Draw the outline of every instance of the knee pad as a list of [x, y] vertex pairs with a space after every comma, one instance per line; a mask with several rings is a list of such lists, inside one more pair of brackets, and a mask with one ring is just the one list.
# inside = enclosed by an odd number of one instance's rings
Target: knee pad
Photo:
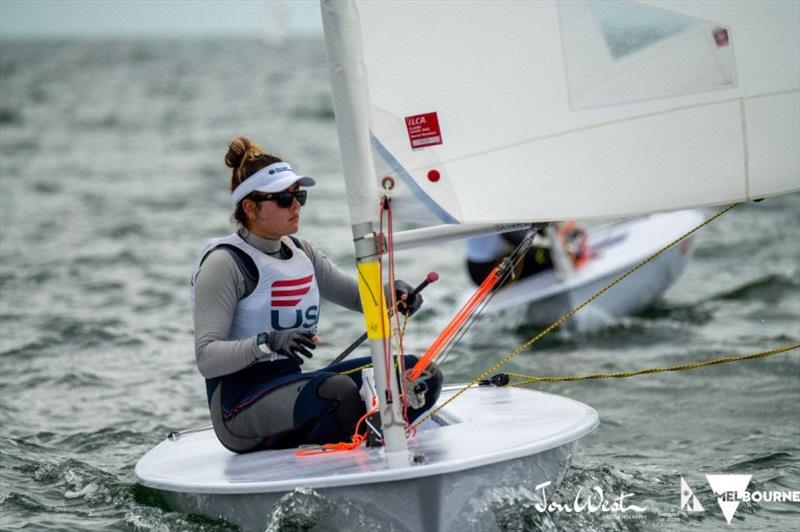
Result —
[[424, 372], [420, 375], [419, 379], [409, 384], [413, 385], [413, 389], [409, 390], [409, 402], [411, 406], [409, 413], [409, 421], [413, 421], [420, 415], [431, 408], [438, 400], [443, 384], [443, 375], [441, 371], [435, 363], [431, 363]]
[[427, 385], [426, 398], [424, 409], [426, 410], [432, 407], [438, 399], [443, 385], [443, 374], [435, 363], [431, 363], [427, 369], [423, 376]]
[[333, 375], [320, 384], [317, 390], [317, 395], [322, 399], [335, 402], [335, 416], [337, 424], [345, 433], [352, 434], [355, 429], [355, 425], [360, 417], [364, 414], [365, 408], [355, 383], [351, 378], [343, 375]]

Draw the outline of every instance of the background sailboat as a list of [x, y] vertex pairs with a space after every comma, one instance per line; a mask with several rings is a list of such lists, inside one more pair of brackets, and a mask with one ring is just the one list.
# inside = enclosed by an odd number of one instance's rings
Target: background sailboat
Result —
[[285, 46], [288, 37], [289, 19], [287, 12], [286, 6], [283, 0], [273, 0], [265, 3], [266, 16], [264, 18], [263, 30], [261, 34], [261, 39], [266, 45], [272, 49], [280, 49]]
[[[685, 210], [618, 221], [612, 224], [590, 225], [584, 232], [585, 243], [584, 256], [580, 261], [575, 261], [563, 251], [563, 262], [509, 284], [497, 292], [482, 311], [487, 314], [500, 314], [506, 326], [534, 325], [547, 326], [590, 297], [639, 262], [644, 260], [679, 236], [699, 225], [704, 219], [702, 210]], [[623, 285], [614, 287], [573, 317], [564, 326], [572, 330], [588, 332], [617, 323], [619, 318], [640, 312], [654, 304], [677, 280], [686, 267], [694, 250], [692, 239], [688, 239], [681, 244], [660, 255]], [[560, 237], [558, 231], [554, 231], [547, 244]], [[563, 243], [556, 242], [563, 250]]]

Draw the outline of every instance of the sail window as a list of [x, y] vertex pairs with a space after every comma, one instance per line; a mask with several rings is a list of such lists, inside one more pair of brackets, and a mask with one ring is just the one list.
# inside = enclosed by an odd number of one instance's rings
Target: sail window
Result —
[[637, 102], [735, 87], [736, 76], [732, 42], [733, 33], [723, 24], [627, 0], [613, 1], [585, 0], [559, 3], [559, 14], [570, 103], [573, 109], [589, 108]]
[[593, 0], [591, 6], [596, 20], [603, 34], [609, 52], [616, 59], [629, 55], [668, 37], [677, 34], [698, 23], [697, 19], [673, 13], [662, 9], [658, 9], [632, 2], [614, 2]]

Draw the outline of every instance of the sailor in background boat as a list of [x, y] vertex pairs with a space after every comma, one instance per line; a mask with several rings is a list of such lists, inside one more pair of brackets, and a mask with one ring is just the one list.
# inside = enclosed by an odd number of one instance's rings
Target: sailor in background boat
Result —
[[[367, 411], [360, 395], [361, 372], [342, 376], [342, 372], [372, 363], [369, 358], [359, 358], [307, 373], [300, 372], [304, 357], [310, 358], [318, 342], [317, 329], [320, 296], [343, 307], [361, 312], [357, 281], [340, 270], [312, 243], [289, 236], [299, 231], [300, 207], [306, 203], [307, 192], [301, 188], [315, 185], [312, 177], [295, 175], [290, 165], [243, 137], [232, 140], [224, 161], [232, 170], [231, 186], [234, 222], [240, 227], [234, 234], [209, 241], [199, 255], [193, 271], [191, 291], [194, 317], [196, 360], [206, 386], [213, 427], [220, 442], [231, 451], [240, 453], [266, 449], [290, 448], [305, 444], [350, 442], [358, 420]], [[407, 412], [411, 422], [436, 402], [442, 385], [441, 372], [436, 368], [427, 381], [424, 406]], [[423, 304], [418, 293], [413, 301], [405, 301], [413, 289], [403, 281], [395, 282], [400, 312], [413, 313]], [[406, 355], [406, 368], [415, 365], [417, 357]]]
[[[528, 234], [528, 230], [523, 229], [504, 233], [490, 234], [467, 240], [466, 263], [469, 276], [476, 285], [480, 285], [491, 271], [520, 244]], [[568, 222], [558, 226], [556, 231], [545, 230], [545, 233], [560, 240], [556, 245], [562, 246], [567, 255], [575, 267], [579, 267], [589, 258], [585, 228], [576, 226], [575, 222]], [[513, 280], [518, 280], [554, 268], [550, 247], [554, 243], [550, 242], [546, 245], [532, 246], [515, 268]]]

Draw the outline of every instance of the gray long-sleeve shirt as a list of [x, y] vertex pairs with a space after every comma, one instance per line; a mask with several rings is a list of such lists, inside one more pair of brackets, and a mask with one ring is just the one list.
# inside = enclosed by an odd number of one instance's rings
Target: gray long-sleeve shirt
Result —
[[[258, 281], [245, 276], [231, 253], [224, 249], [216, 249], [205, 258], [195, 279], [195, 298], [194, 317], [196, 362], [201, 373], [205, 378], [213, 378], [239, 371], [264, 356], [257, 345], [255, 336], [239, 340], [228, 340], [236, 307], [239, 301], [254, 289]], [[357, 280], [340, 269], [308, 241], [300, 240], [301, 246], [312, 263], [321, 297], [351, 310], [361, 311]], [[250, 244], [264, 253], [281, 258], [281, 241], [265, 239], [244, 231], [241, 236]]]

